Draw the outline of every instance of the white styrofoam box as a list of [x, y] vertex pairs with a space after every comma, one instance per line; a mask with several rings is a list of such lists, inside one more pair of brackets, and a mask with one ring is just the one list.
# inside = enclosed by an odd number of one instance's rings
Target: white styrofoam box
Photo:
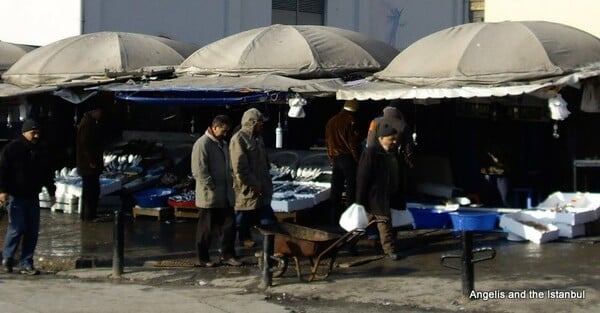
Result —
[[584, 224], [575, 225], [571, 225], [562, 223], [556, 223], [552, 225], [554, 225], [558, 228], [559, 232], [559, 237], [573, 238], [576, 237], [585, 235], [585, 232], [586, 228]]
[[566, 207], [569, 208], [577, 208], [595, 210], [599, 211], [600, 207], [600, 193], [579, 192], [573, 193], [565, 193], [558, 191], [550, 195], [542, 202], [538, 206], [539, 209], [549, 210]]
[[78, 203], [79, 199], [77, 196], [70, 194], [55, 194], [56, 201], [57, 203], [70, 204], [74, 204], [76, 205]]
[[408, 210], [401, 210], [391, 209], [391, 221], [392, 227], [395, 227], [411, 225], [413, 224], [413, 220], [412, 216]]
[[[555, 240], [559, 237], [559, 229], [554, 225], [550, 224], [546, 224], [542, 221], [530, 215], [524, 214], [521, 212], [515, 213], [505, 214], [500, 217], [500, 227], [509, 232], [538, 244]], [[531, 222], [542, 225], [547, 229], [544, 231], [523, 223], [523, 221], [527, 222]]]
[[292, 200], [272, 200], [271, 203], [274, 212], [291, 212], [300, 210], [308, 208], [314, 206], [314, 198], [297, 198]]
[[593, 221], [597, 219], [597, 209], [581, 208], [567, 208], [562, 212], [557, 212], [550, 210], [525, 210], [521, 212], [528, 214], [547, 223], [562, 223], [572, 225], [578, 225], [583, 224], [587, 222]]
[[[290, 200], [293, 202], [298, 201], [304, 205], [305, 201], [299, 201], [309, 199], [312, 203], [308, 206], [302, 208], [308, 208], [320, 203], [329, 199], [330, 195], [330, 183], [324, 182], [305, 182], [287, 181], [283, 182], [279, 181], [274, 181], [274, 183], [283, 183], [287, 185], [296, 186], [308, 186], [317, 187], [321, 190], [315, 193], [309, 194], [296, 194], [290, 190], [283, 192], [275, 192], [273, 195], [274, 198], [281, 197], [285, 197], [293, 194], [296, 198], [295, 200]], [[284, 204], [271, 204], [276, 205], [281, 208], [287, 206]], [[275, 201], [288, 201], [286, 200], [272, 200]], [[279, 212], [290, 212], [285, 210]], [[290, 209], [293, 210], [300, 210], [298, 209]], [[291, 206], [296, 207], [295, 204]]]
[[46, 192], [43, 192], [39, 193], [38, 197], [39, 203], [40, 208], [50, 208], [52, 204], [51, 202], [51, 198], [50, 194], [45, 191]]
[[[77, 180], [61, 180], [55, 182], [56, 190], [56, 194], [67, 194], [74, 195], [80, 198], [82, 191], [82, 183], [81, 178]], [[122, 186], [121, 180], [117, 179], [108, 178], [100, 177], [100, 196], [102, 196], [120, 190]]]
[[51, 211], [54, 212], [57, 210], [63, 211], [65, 213], [78, 213], [78, 204], [70, 204], [60, 203], [56, 202], [58, 203], [54, 203], [51, 208]]
[[78, 181], [69, 182], [65, 181], [59, 181], [55, 182], [56, 189], [55, 194], [69, 194], [77, 196], [81, 196], [82, 189], [81, 185], [81, 181], [80, 180]]

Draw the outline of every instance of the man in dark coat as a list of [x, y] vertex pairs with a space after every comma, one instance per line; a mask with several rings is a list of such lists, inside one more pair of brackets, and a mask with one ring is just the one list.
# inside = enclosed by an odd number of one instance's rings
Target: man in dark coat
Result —
[[42, 150], [39, 143], [40, 129], [36, 121], [28, 119], [22, 124], [22, 135], [5, 146], [0, 156], [0, 203], [8, 207], [9, 222], [2, 252], [2, 264], [5, 272], [13, 272], [13, 256], [22, 240], [20, 266], [22, 274], [36, 275], [40, 272], [34, 268], [33, 257], [37, 243], [40, 223], [40, 211], [38, 195], [44, 186], [54, 195], [53, 175], [49, 155]]
[[376, 144], [368, 147], [362, 154], [358, 165], [357, 174], [356, 203], [363, 206], [369, 214], [369, 220], [381, 220], [386, 221], [377, 224], [380, 236], [381, 245], [385, 253], [393, 260], [399, 259], [395, 245], [395, 239], [392, 235], [390, 207], [400, 207], [402, 200], [400, 173], [400, 163], [396, 151], [398, 143], [398, 132], [389, 121], [381, 120], [377, 125], [375, 131], [377, 138]]
[[239, 266], [243, 264], [235, 257], [235, 224], [233, 179], [228, 144], [225, 139], [231, 127], [231, 121], [227, 115], [217, 115], [203, 135], [194, 143], [191, 156], [191, 170], [195, 180], [195, 205], [200, 208], [196, 236], [196, 247], [199, 262], [197, 266], [210, 267], [214, 266], [209, 257], [209, 249], [211, 245], [213, 231], [218, 229], [222, 263], [233, 266]]
[[81, 201], [83, 201], [82, 210], [79, 217], [84, 221], [91, 221], [95, 219], [97, 211], [98, 201], [100, 193], [100, 182], [99, 178], [103, 170], [104, 163], [103, 160], [103, 135], [100, 120], [102, 116], [102, 107], [93, 107], [90, 111], [86, 112], [81, 120], [77, 130], [76, 149], [76, 164], [77, 170], [82, 179], [82, 190]]
[[[325, 132], [325, 137], [328, 157], [332, 166], [331, 189], [331, 210], [330, 219], [333, 224], [337, 224], [341, 214], [348, 205], [354, 202], [355, 196], [356, 174], [356, 168], [360, 154], [359, 142], [360, 140], [355, 113], [358, 109], [358, 102], [355, 100], [350, 100], [345, 102], [343, 109], [329, 120], [326, 125]], [[342, 204], [342, 195], [345, 189], [346, 195], [346, 201]]]

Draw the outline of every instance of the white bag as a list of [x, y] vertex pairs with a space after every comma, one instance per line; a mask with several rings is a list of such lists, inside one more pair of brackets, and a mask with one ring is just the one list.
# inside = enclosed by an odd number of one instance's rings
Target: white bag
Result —
[[368, 218], [367, 213], [364, 206], [354, 203], [348, 207], [341, 215], [339, 223], [341, 227], [347, 231], [351, 231], [355, 229], [364, 229], [368, 224]]

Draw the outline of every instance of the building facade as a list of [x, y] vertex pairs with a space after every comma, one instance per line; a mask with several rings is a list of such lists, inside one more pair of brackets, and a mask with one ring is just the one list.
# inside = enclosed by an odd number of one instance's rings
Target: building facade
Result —
[[19, 0], [19, 1], [0, 1], [0, 40], [41, 46], [66, 37], [101, 31], [117, 31], [142, 33], [162, 36], [203, 46], [221, 38], [249, 29], [276, 24], [308, 24], [333, 26], [360, 32], [386, 42], [401, 50], [416, 40], [433, 32], [469, 21], [469, 0], [279, 0], [254, 0], [250, 1], [236, 0], [91, 0]]

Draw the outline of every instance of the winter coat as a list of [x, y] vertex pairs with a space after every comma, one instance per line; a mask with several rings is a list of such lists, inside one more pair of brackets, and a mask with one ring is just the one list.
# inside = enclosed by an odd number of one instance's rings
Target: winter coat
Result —
[[[269, 170], [269, 163], [264, 143], [261, 136], [254, 133], [254, 126], [261, 120], [263, 120], [262, 114], [256, 109], [249, 109], [244, 113], [242, 117], [240, 130], [233, 135], [230, 141], [230, 150], [231, 164], [234, 176], [235, 210], [253, 210], [257, 208], [271, 205], [272, 193], [273, 188]], [[255, 193], [253, 187], [261, 188], [260, 194]]]
[[215, 138], [209, 128], [193, 145], [191, 160], [191, 170], [196, 183], [195, 188], [195, 203], [198, 208], [229, 208], [233, 207], [234, 201], [233, 182], [230, 161], [228, 145], [226, 141]]
[[[98, 175], [102, 173], [104, 164], [103, 159], [103, 144], [102, 129], [100, 123], [96, 120], [87, 111], [84, 115], [77, 129], [76, 154], [76, 165], [78, 172], [81, 176]], [[90, 166], [94, 163], [95, 167]]]
[[399, 172], [400, 172], [398, 154], [394, 152], [387, 152], [382, 148], [380, 144], [367, 148], [362, 154], [358, 165], [357, 172], [356, 203], [363, 205], [371, 214], [390, 216], [390, 208], [401, 209], [405, 207], [402, 183]]
[[360, 156], [359, 146], [360, 144], [360, 136], [357, 130], [357, 124], [355, 116], [350, 112], [344, 109], [335, 115], [327, 122], [325, 130], [325, 138], [327, 146], [327, 153], [330, 160], [337, 156], [347, 154], [352, 155], [357, 163]]
[[19, 138], [12, 141], [5, 146], [0, 155], [0, 192], [5, 193], [17, 197], [37, 199], [43, 185], [53, 194], [55, 189], [53, 178], [53, 171], [51, 167], [51, 159], [48, 153], [42, 150], [39, 143], [35, 144], [28, 141], [24, 136], [20, 135]]

